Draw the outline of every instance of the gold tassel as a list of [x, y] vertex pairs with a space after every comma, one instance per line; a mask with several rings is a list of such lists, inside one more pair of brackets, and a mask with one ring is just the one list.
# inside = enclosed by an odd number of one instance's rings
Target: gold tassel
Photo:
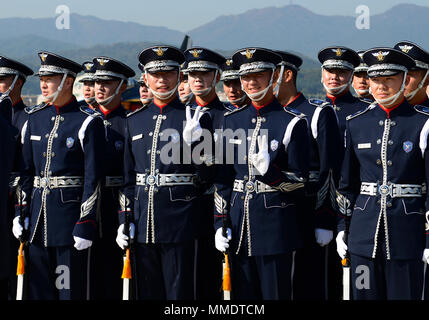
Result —
[[130, 257], [130, 253], [128, 248], [126, 251], [126, 257], [124, 261], [124, 262], [123, 270], [121, 279], [131, 279], [132, 277], [131, 268]]

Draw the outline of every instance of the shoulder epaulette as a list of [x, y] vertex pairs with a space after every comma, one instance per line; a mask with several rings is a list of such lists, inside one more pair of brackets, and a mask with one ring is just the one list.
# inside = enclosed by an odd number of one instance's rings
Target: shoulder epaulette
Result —
[[150, 103], [143, 105], [139, 108], [133, 111], [126, 114], [126, 117], [129, 117], [145, 109]]
[[315, 105], [314, 106], [323, 108], [331, 104], [330, 103], [330, 102], [318, 99], [312, 98], [307, 100], [311, 105]]
[[24, 111], [28, 114], [31, 114], [38, 111], [43, 109], [49, 105], [48, 103], [41, 103], [41, 104], [33, 106], [29, 106], [25, 108], [24, 107]]
[[370, 110], [371, 110], [376, 107], [376, 104], [370, 104], [369, 106], [364, 109], [361, 110], [356, 112], [356, 113], [349, 115], [346, 117], [346, 120], [350, 120], [365, 113]]
[[80, 111], [88, 115], [96, 117], [97, 116], [101, 116], [100, 112], [97, 111], [91, 108], [87, 105], [83, 105], [79, 107]]
[[428, 107], [421, 105], [415, 105], [414, 108], [417, 112], [427, 115], [429, 115], [429, 107]]
[[224, 114], [225, 117], [230, 115], [233, 114], [234, 114], [247, 108], [250, 105], [243, 105], [242, 107], [233, 109], [226, 112]]
[[372, 104], [374, 101], [368, 98], [359, 98], [359, 100], [368, 104]]
[[295, 109], [290, 107], [283, 107], [283, 110], [287, 112], [288, 113], [292, 114], [292, 115], [300, 118], [304, 118], [306, 117], [304, 113], [302, 113]]

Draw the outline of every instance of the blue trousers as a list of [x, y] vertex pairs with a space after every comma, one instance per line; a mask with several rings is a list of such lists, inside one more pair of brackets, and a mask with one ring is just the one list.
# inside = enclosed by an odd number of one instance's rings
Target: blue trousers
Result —
[[231, 260], [231, 274], [232, 298], [239, 300], [291, 300], [291, 280], [292, 252], [285, 254], [249, 257], [241, 254], [238, 255], [230, 254]]
[[377, 255], [374, 259], [351, 254], [351, 284], [354, 300], [420, 300], [422, 296], [423, 284], [423, 272], [424, 264], [420, 259], [410, 260], [388, 260], [382, 255]]
[[137, 299], [142, 300], [193, 300], [194, 286], [193, 280], [194, 272], [194, 241], [180, 243], [158, 244], [136, 244], [134, 247], [137, 284]]
[[37, 243], [33, 243], [29, 245], [28, 256], [28, 266], [27, 270], [28, 282], [28, 300], [86, 300], [89, 296], [89, 271], [90, 265], [88, 264], [91, 248], [79, 251], [72, 246], [56, 247], [45, 247], [41, 244]]

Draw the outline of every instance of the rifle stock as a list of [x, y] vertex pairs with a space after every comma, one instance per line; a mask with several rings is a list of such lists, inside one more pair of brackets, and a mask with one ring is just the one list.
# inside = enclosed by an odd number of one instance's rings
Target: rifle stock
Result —
[[[347, 251], [345, 258], [341, 261], [343, 268], [343, 300], [350, 300], [350, 270], [351, 266], [349, 252]], [[349, 227], [350, 223], [350, 217], [346, 215], [344, 219], [345, 225], [344, 235], [343, 239], [346, 244], [348, 244]]]
[[[231, 300], [231, 278], [230, 273], [229, 254], [227, 249], [224, 254], [223, 265], [222, 287], [223, 293], [223, 299], [226, 300]], [[223, 219], [222, 233], [224, 237], [227, 237], [227, 235], [226, 220], [224, 216]]]
[[[132, 272], [130, 255], [131, 239], [130, 239], [129, 240], [129, 244], [127, 248], [125, 248], [125, 253], [123, 259], [123, 270], [121, 278], [123, 279], [123, 300], [130, 300], [130, 284], [132, 277]], [[127, 211], [126, 210], [125, 214], [124, 233], [130, 238], [129, 230], [130, 226], [129, 216], [129, 212]]]

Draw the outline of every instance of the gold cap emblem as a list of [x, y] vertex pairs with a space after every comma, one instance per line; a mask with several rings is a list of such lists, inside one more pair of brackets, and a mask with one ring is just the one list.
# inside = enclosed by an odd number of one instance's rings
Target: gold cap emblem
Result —
[[191, 52], [194, 58], [198, 58], [199, 56], [202, 51], [203, 50], [199, 50], [196, 49], [192, 50], [192, 52]]
[[41, 52], [40, 57], [43, 62], [45, 62], [48, 55], [49, 54], [43, 53], [42, 54]]
[[342, 48], [337, 48], [336, 51], [336, 55], [337, 57], [341, 57], [343, 53], [344, 52], [340, 49]]
[[226, 61], [226, 65], [228, 66], [232, 65], [232, 60], [231, 59], [227, 59]]
[[404, 46], [399, 46], [399, 48], [400, 48], [402, 52], [407, 53], [413, 48], [413, 46], [403, 45]]
[[108, 59], [98, 58], [97, 60], [101, 66], [103, 66], [108, 62], [110, 61]]
[[94, 63], [88, 63], [84, 64], [84, 66], [88, 72], [91, 68], [92, 68], [93, 64]]

